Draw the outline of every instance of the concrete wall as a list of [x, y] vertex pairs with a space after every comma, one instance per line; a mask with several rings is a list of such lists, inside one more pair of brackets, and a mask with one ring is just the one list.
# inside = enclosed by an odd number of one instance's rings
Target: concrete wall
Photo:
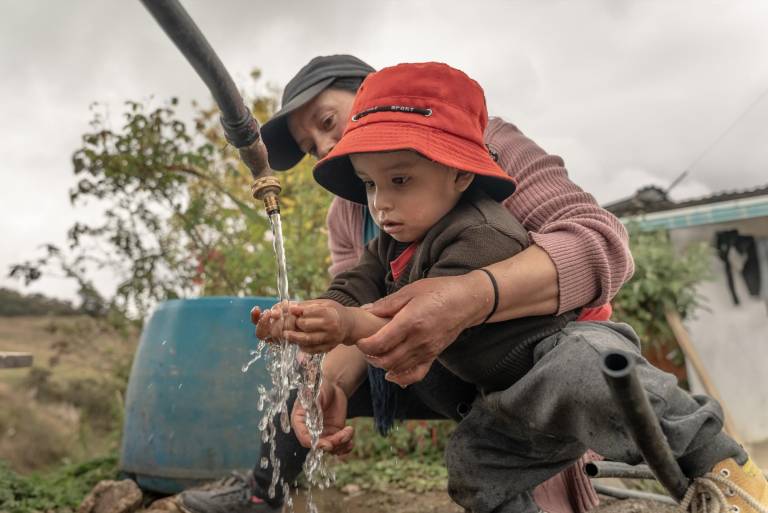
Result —
[[[749, 296], [740, 273], [741, 263], [734, 259], [734, 280], [741, 305], [734, 305], [727, 284], [723, 262], [714, 255], [711, 262], [714, 280], [703, 284], [698, 291], [706, 298], [705, 304], [708, 311], [702, 309], [695, 318], [685, 321], [693, 342], [733, 418], [740, 435], [745, 442], [754, 443], [768, 440], [768, 306], [764, 300]], [[690, 243], [702, 241], [712, 245], [717, 231], [735, 229], [744, 235], [768, 238], [768, 217], [675, 230], [671, 232], [671, 238], [676, 247], [683, 248]], [[693, 370], [689, 367], [689, 373], [694, 391], [702, 392]]]

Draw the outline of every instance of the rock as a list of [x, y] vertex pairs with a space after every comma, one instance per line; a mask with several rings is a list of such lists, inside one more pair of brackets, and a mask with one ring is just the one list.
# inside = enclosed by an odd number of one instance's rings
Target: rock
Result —
[[344, 494], [351, 495], [356, 495], [360, 493], [361, 492], [361, 488], [359, 485], [355, 484], [347, 484], [341, 488], [341, 490]]
[[177, 504], [176, 499], [176, 495], [171, 497], [167, 497], [153, 502], [148, 508], [147, 513], [182, 513], [182, 511]]
[[134, 481], [128, 479], [117, 481], [108, 480], [99, 482], [84, 500], [78, 508], [77, 513], [134, 513], [140, 506], [143, 498], [142, 493]]

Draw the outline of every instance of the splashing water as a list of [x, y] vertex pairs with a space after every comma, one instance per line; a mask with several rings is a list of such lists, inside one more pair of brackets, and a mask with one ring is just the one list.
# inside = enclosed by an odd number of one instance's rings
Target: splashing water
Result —
[[[307, 356], [299, 362], [298, 347], [281, 338], [277, 343], [266, 345], [266, 364], [272, 384], [270, 389], [259, 387], [258, 409], [264, 412], [259, 427], [262, 433], [262, 441], [270, 445], [268, 461], [272, 466], [272, 477], [268, 492], [269, 498], [274, 498], [279, 485], [289, 511], [293, 511], [293, 501], [289, 493], [289, 485], [280, 476], [280, 460], [276, 457], [275, 442], [278, 427], [274, 421], [278, 419], [280, 429], [285, 433], [290, 432], [290, 414], [287, 405], [291, 391], [298, 388], [298, 397], [307, 414], [306, 421], [312, 440], [311, 448], [304, 465], [305, 474], [310, 485], [315, 484], [323, 488], [329, 486], [333, 479], [325, 464], [322, 451], [317, 446], [323, 427], [322, 413], [317, 403], [322, 377], [321, 367], [322, 355]], [[278, 212], [270, 215], [278, 273], [277, 280], [280, 320], [287, 314], [290, 299], [281, 220]], [[243, 373], [262, 356], [265, 345], [261, 341], [256, 350], [251, 352], [251, 360], [242, 368]], [[317, 506], [313, 503], [310, 487], [306, 504], [310, 513], [317, 513]], [[266, 469], [266, 458], [261, 458], [260, 466]]]
[[302, 386], [299, 390], [298, 399], [307, 413], [305, 422], [311, 437], [311, 447], [303, 467], [304, 472], [310, 485], [307, 490], [307, 508], [310, 513], [317, 513], [318, 509], [313, 500], [312, 485], [316, 485], [321, 489], [329, 487], [335, 479], [335, 475], [330, 471], [323, 456], [323, 451], [318, 448], [318, 442], [323, 430], [323, 421], [322, 412], [319, 407], [318, 401], [322, 379], [321, 367], [324, 354], [319, 354], [306, 355], [301, 364]]
[[242, 373], [247, 373], [251, 366], [259, 360], [262, 356], [263, 351], [265, 346], [266, 345], [264, 341], [259, 341], [256, 349], [250, 351], [251, 359], [247, 363], [243, 365], [241, 369]]

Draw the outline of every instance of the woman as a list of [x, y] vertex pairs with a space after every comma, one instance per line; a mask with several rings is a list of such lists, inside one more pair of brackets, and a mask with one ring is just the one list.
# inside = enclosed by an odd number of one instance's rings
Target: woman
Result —
[[[566, 312], [577, 308], [604, 306], [632, 274], [633, 265], [624, 228], [616, 218], [596, 205], [594, 198], [569, 181], [561, 159], [545, 153], [513, 126], [496, 117], [490, 121], [484, 138], [490, 152], [519, 185], [513, 201], [504, 204], [529, 232], [532, 246], [517, 255], [489, 267], [498, 279], [498, 304], [491, 321]], [[471, 403], [476, 391], [434, 361], [461, 331], [482, 322], [494, 304], [494, 290], [479, 272], [463, 276], [421, 280], [370, 306], [375, 315], [394, 318], [380, 332], [358, 343], [359, 349], [389, 371], [389, 378], [406, 387], [397, 415], [402, 418], [452, 418], [460, 421]], [[277, 170], [289, 170], [308, 153], [318, 159], [326, 155], [341, 137], [358, 87], [373, 68], [353, 56], [339, 55], [313, 58], [286, 86], [281, 110], [261, 128], [271, 167]], [[182, 495], [180, 505], [190, 513], [245, 512], [278, 512], [283, 499], [266, 497], [272, 470], [256, 468], [253, 473], [206, 492], [188, 492]], [[356, 264], [365, 243], [376, 235], [375, 226], [363, 206], [335, 197], [328, 214], [329, 243], [332, 257], [332, 276]], [[584, 512], [597, 502], [589, 482], [575, 465], [539, 487], [534, 495], [540, 507], [553, 513]], [[370, 367], [368, 382], [347, 399], [347, 415], [327, 418], [322, 443], [331, 452], [342, 453], [351, 449], [352, 428], [345, 425], [346, 416], [369, 416], [376, 412], [377, 390], [384, 382], [379, 372]], [[282, 476], [291, 483], [299, 473], [305, 454], [292, 432], [277, 440]], [[343, 378], [344, 355], [336, 354], [323, 369], [327, 384]], [[611, 309], [602, 307], [583, 311], [582, 317], [607, 318]], [[385, 433], [393, 420], [376, 416], [377, 426]], [[306, 433], [297, 434], [303, 446], [307, 446]], [[358, 351], [341, 345], [332, 351]]]

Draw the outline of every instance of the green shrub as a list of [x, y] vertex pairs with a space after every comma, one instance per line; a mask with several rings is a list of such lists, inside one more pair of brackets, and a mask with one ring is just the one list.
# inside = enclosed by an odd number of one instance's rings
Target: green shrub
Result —
[[10, 470], [5, 462], [0, 460], [0, 510], [4, 513], [27, 513], [52, 510], [65, 511], [76, 508], [96, 483], [102, 480], [117, 478], [117, 459], [116, 454], [75, 465], [66, 466], [50, 473], [23, 477]]
[[446, 442], [455, 426], [455, 422], [447, 420], [417, 421], [411, 420], [398, 423], [392, 429], [387, 437], [380, 436], [374, 427], [372, 419], [367, 418], [353, 419], [350, 423], [355, 429], [355, 444], [351, 456], [362, 459], [370, 459], [412, 456], [425, 460], [441, 461]]
[[367, 491], [385, 491], [389, 489], [401, 489], [419, 493], [436, 490], [445, 490], [447, 481], [447, 470], [441, 461], [422, 460], [415, 458], [404, 459], [391, 457], [385, 458], [346, 461], [334, 466], [337, 487], [342, 487], [348, 484], [354, 484]]
[[635, 264], [635, 272], [633, 277], [619, 292], [614, 299], [615, 319], [631, 324], [642, 340], [654, 344], [675, 341], [665, 319], [665, 311], [670, 310], [675, 311], [684, 319], [692, 315], [698, 308], [702, 307], [702, 299], [698, 294], [696, 288], [701, 282], [710, 278], [710, 257], [713, 251], [704, 243], [691, 245], [681, 252], [674, 247], [666, 230], [642, 232], [637, 226], [629, 225], [631, 249]]

